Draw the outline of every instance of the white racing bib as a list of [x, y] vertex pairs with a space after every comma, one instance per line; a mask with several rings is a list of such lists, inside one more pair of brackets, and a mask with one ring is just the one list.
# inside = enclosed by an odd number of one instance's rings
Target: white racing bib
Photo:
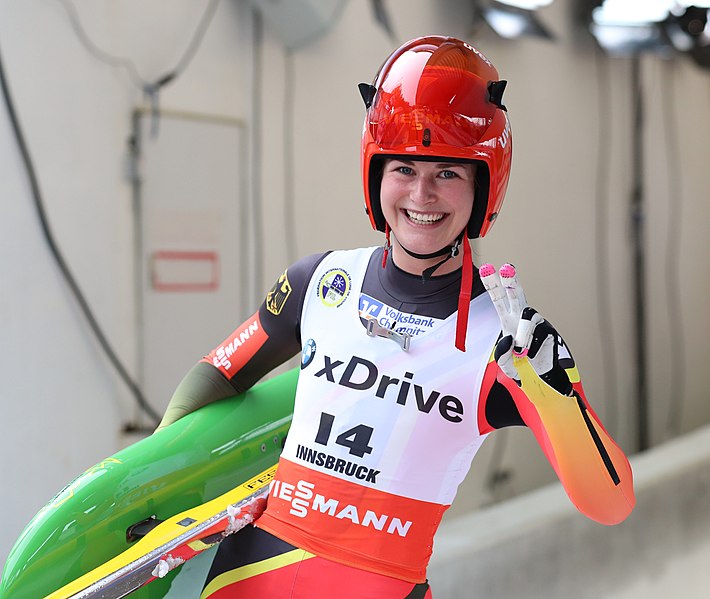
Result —
[[294, 416], [262, 526], [313, 553], [415, 582], [424, 575], [436, 529], [483, 440], [478, 428], [478, 399], [483, 375], [500, 329], [499, 317], [486, 293], [471, 302], [466, 353], [454, 348], [456, 313], [413, 338], [407, 353], [392, 339], [368, 336], [359, 315], [361, 306], [360, 289], [373, 248], [330, 253], [319, 265], [310, 283], [303, 308], [301, 330], [303, 352]]

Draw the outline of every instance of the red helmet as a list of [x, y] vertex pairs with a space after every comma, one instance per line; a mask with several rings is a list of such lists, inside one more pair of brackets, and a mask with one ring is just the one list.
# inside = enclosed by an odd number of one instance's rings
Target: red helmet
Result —
[[509, 179], [512, 145], [510, 125], [501, 99], [506, 82], [498, 80], [498, 72], [485, 56], [471, 46], [455, 38], [439, 36], [416, 38], [406, 43], [388, 57], [375, 77], [374, 85], [360, 84], [360, 90], [367, 108], [362, 137], [362, 170], [366, 207], [373, 229], [384, 232], [386, 223], [380, 204], [380, 186], [384, 156], [399, 156], [422, 160], [443, 158], [458, 161], [470, 161], [478, 163], [472, 215], [467, 228], [468, 238], [483, 237], [491, 227], [501, 207]]

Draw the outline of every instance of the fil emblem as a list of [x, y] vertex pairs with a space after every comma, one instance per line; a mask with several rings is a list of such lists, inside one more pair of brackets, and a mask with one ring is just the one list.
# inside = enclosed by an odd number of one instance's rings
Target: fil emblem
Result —
[[347, 298], [350, 292], [351, 286], [351, 277], [345, 270], [335, 268], [327, 271], [321, 278], [318, 285], [318, 294], [322, 303], [327, 307], [339, 307]]

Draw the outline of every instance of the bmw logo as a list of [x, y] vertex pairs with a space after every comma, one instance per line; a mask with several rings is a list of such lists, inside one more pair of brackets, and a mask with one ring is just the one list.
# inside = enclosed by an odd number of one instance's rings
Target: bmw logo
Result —
[[305, 369], [313, 360], [315, 356], [316, 350], [316, 342], [312, 339], [308, 339], [305, 344], [302, 351], [301, 364], [301, 369]]

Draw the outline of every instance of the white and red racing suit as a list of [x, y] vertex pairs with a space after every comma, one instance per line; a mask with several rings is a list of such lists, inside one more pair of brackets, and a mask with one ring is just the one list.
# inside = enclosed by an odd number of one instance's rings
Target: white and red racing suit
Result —
[[[244, 390], [300, 350], [301, 364], [293, 420], [259, 527], [310, 554], [362, 570], [413, 583], [424, 583], [437, 527], [486, 436], [498, 428], [524, 424], [531, 429], [574, 504], [589, 517], [606, 524], [621, 522], [634, 506], [631, 469], [625, 455], [611, 439], [587, 403], [572, 356], [559, 338], [558, 372], [546, 380], [561, 393], [553, 402], [527, 397], [516, 383], [502, 374], [492, 355], [501, 331], [499, 318], [478, 277], [473, 280], [466, 353], [454, 348], [460, 271], [426, 280], [399, 270], [390, 259], [383, 269], [381, 247], [311, 255], [287, 269], [267, 295], [259, 310], [189, 373], [175, 394], [179, 405], [181, 394], [201, 395], [200, 404]], [[407, 352], [391, 338], [369, 335], [365, 324], [372, 318], [381, 326], [412, 336]]]

